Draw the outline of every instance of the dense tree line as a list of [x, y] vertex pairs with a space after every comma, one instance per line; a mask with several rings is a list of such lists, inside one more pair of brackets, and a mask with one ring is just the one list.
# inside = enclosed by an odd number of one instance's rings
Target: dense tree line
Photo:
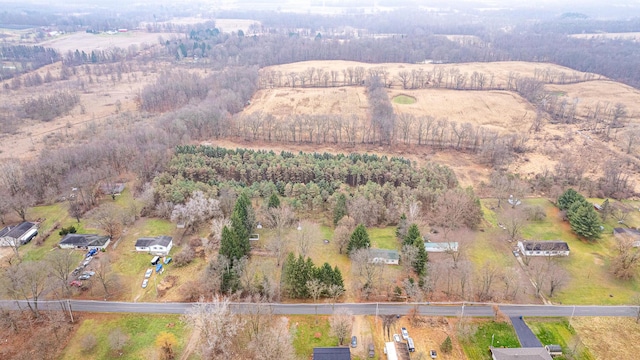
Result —
[[3, 45], [0, 48], [0, 60], [8, 64], [14, 63], [16, 66], [0, 66], [0, 81], [6, 80], [20, 74], [29, 72], [40, 68], [46, 65], [51, 64], [60, 60], [60, 54], [55, 50], [51, 48], [47, 48], [40, 46], [16, 45]]

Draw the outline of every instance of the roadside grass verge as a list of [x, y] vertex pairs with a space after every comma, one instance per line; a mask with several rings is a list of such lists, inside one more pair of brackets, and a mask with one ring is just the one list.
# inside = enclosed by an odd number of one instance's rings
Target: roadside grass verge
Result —
[[[162, 332], [168, 332], [175, 335], [177, 344], [174, 350], [176, 354], [180, 354], [191, 332], [180, 320], [180, 315], [146, 315], [124, 314], [120, 315], [104, 314], [92, 314], [90, 315], [83, 315], [84, 319], [65, 350], [62, 359], [107, 359], [111, 358], [126, 359], [143, 359], [154, 358], [159, 350], [155, 344], [157, 336]], [[111, 349], [109, 335], [114, 329], [120, 329], [128, 338], [120, 356]], [[83, 346], [83, 339], [90, 334], [96, 338], [96, 346], [88, 351]]]
[[543, 345], [548, 345], [553, 344], [562, 346], [563, 356], [554, 357], [554, 359], [561, 360], [570, 359], [564, 354], [573, 354], [573, 359], [595, 360], [595, 358], [586, 347], [582, 345], [574, 329], [570, 327], [568, 320], [565, 318], [527, 318], [526, 323], [538, 338]]
[[[318, 316], [316, 325], [316, 316], [298, 316], [289, 316], [290, 328], [293, 338], [293, 344], [296, 354], [302, 358], [310, 358], [313, 352], [313, 348], [318, 347], [330, 347], [338, 345], [338, 338], [330, 335], [330, 328], [328, 316]], [[345, 343], [351, 340], [345, 338]]]
[[487, 360], [492, 359], [489, 350], [493, 339], [493, 347], [501, 347], [514, 348], [521, 347], [514, 330], [510, 324], [506, 323], [497, 323], [491, 320], [484, 320], [474, 319], [468, 324], [462, 326], [466, 328], [464, 332], [469, 335], [460, 334], [459, 338], [460, 342], [466, 355], [469, 360]]

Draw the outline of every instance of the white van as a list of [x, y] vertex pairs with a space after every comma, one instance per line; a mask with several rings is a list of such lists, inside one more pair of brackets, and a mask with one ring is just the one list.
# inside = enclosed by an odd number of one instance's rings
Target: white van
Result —
[[415, 348], [414, 343], [412, 339], [413, 338], [408, 337], [407, 339], [407, 343], [408, 349], [410, 352], [415, 352]]
[[160, 257], [158, 256], [154, 256], [151, 261], [151, 265], [156, 265], [159, 261]]

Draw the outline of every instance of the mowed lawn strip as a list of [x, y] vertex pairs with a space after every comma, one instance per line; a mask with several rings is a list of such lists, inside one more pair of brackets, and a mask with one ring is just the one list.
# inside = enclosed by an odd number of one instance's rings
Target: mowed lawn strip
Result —
[[492, 344], [493, 337], [493, 347], [501, 347], [514, 348], [521, 347], [514, 330], [510, 324], [506, 323], [498, 323], [491, 320], [474, 319], [464, 327], [468, 327], [468, 335], [465, 336], [461, 334], [459, 338], [461, 344], [466, 355], [469, 360], [487, 360], [492, 358], [488, 350]]
[[[108, 359], [112, 358], [125, 359], [143, 359], [154, 358], [159, 351], [155, 343], [156, 339], [160, 333], [167, 332], [175, 335], [177, 344], [174, 350], [176, 354], [180, 354], [191, 332], [180, 320], [180, 315], [145, 315], [125, 314], [121, 315], [103, 314], [85, 315], [80, 326], [64, 351], [62, 359]], [[112, 351], [108, 335], [115, 329], [119, 329], [129, 337], [122, 351], [122, 357]], [[88, 351], [83, 348], [83, 338], [89, 335], [95, 336], [96, 342], [95, 348]]]
[[[303, 358], [310, 358], [313, 352], [313, 348], [318, 347], [332, 347], [338, 345], [338, 338], [331, 335], [329, 320], [329, 316], [299, 316], [289, 316], [290, 329], [293, 339], [293, 344], [297, 355]], [[344, 340], [347, 346], [350, 340], [350, 335], [349, 338]]]

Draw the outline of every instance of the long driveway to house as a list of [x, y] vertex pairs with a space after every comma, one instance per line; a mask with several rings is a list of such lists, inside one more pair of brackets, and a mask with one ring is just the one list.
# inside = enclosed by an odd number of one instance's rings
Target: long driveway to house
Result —
[[510, 318], [511, 322], [520, 342], [521, 347], [525, 348], [538, 347], [542, 347], [542, 344], [532, 331], [524, 321], [522, 316], [512, 316]]

